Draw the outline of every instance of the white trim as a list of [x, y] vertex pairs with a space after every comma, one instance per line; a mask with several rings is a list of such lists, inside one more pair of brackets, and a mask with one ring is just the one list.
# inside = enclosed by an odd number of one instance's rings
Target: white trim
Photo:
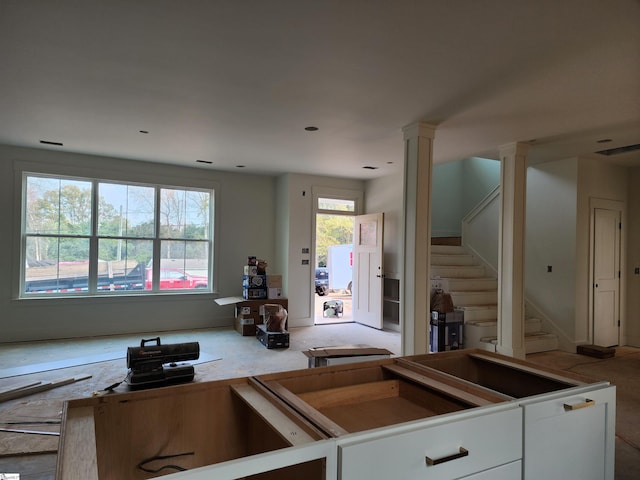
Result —
[[[149, 175], [154, 181], [145, 181], [136, 174], [134, 180], [128, 180], [120, 175], [114, 176], [110, 170], [76, 167], [56, 163], [48, 164], [37, 162], [14, 161], [14, 200], [16, 204], [14, 210], [15, 239], [14, 248], [15, 255], [12, 263], [12, 299], [20, 301], [35, 299], [57, 300], [75, 298], [118, 297], [135, 296], [180, 295], [193, 294], [202, 295], [213, 294], [218, 278], [215, 267], [217, 258], [217, 250], [218, 241], [215, 224], [219, 212], [216, 200], [217, 182], [205, 181], [196, 181], [197, 185], [183, 184], [184, 178]], [[210, 194], [209, 223], [209, 240], [198, 240], [208, 244], [209, 255], [210, 287], [204, 292], [197, 292], [193, 290], [182, 290], [178, 292], [158, 291], [139, 291], [108, 293], [97, 291], [97, 259], [98, 253], [97, 242], [99, 238], [97, 231], [97, 204], [98, 186], [100, 182], [146, 186], [156, 189], [156, 196], [160, 195], [161, 188], [201, 191]], [[91, 244], [90, 251], [95, 253], [90, 256], [89, 267], [88, 292], [61, 294], [34, 294], [24, 295], [26, 268], [24, 256], [26, 249], [25, 221], [23, 211], [26, 200], [26, 180], [27, 176], [74, 179], [90, 182], [92, 186], [92, 231], [88, 238]], [[153, 238], [154, 246], [154, 264], [159, 262], [159, 256], [157, 251], [162, 240], [158, 234], [160, 206], [157, 198], [155, 204], [155, 215], [156, 231]], [[154, 281], [154, 289], [159, 286]], [[159, 267], [154, 270], [159, 273]], [[18, 278], [18, 282], [13, 281]]]
[[[315, 303], [316, 299], [315, 286], [315, 274], [317, 253], [316, 248], [317, 240], [316, 236], [317, 228], [317, 214], [337, 215], [355, 217], [362, 214], [364, 207], [364, 192], [359, 190], [335, 188], [322, 186], [312, 186], [312, 206], [311, 213], [312, 217], [311, 222], [311, 243], [309, 260], [310, 262], [310, 284], [312, 287], [312, 292], [309, 306], [311, 314], [311, 324], [315, 326]], [[342, 211], [319, 209], [318, 204], [319, 198], [329, 198], [343, 200], [350, 200], [354, 201], [354, 211]]]

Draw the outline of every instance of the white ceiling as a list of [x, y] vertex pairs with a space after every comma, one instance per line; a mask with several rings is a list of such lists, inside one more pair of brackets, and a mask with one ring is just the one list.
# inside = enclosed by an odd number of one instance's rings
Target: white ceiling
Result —
[[[495, 157], [499, 144], [533, 140], [532, 161], [587, 154], [600, 149], [640, 142], [640, 2], [636, 0], [191, 0], [116, 0], [102, 1], [0, 0], [0, 143], [228, 170], [244, 164], [246, 171], [267, 173], [296, 172], [363, 178], [385, 175], [403, 163], [402, 127], [419, 120], [438, 125], [433, 155], [437, 163], [475, 156]], [[639, 153], [618, 158], [629, 165], [640, 160]], [[63, 142], [62, 148], [40, 145], [40, 140]], [[594, 142], [605, 137], [613, 140], [605, 146]], [[315, 133], [303, 130], [310, 125], [320, 127]], [[211, 165], [196, 163], [196, 159], [211, 161]]]

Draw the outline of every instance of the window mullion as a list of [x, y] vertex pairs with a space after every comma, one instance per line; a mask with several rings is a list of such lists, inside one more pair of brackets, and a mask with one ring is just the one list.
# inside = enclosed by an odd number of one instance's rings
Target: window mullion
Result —
[[154, 230], [152, 265], [152, 269], [153, 273], [152, 278], [152, 291], [156, 291], [160, 290], [160, 275], [161, 253], [161, 248], [160, 233], [161, 229], [160, 224], [161, 194], [160, 195], [161, 189], [157, 186], [155, 187]]
[[98, 217], [98, 181], [93, 179], [92, 184], [91, 207], [91, 228], [89, 242], [89, 271], [88, 286], [90, 294], [94, 294], [97, 292], [98, 276], [98, 239], [97, 235]]

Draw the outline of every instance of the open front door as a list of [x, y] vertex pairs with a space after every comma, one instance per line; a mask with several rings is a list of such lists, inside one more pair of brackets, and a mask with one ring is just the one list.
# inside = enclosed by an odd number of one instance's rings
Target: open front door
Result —
[[355, 217], [354, 234], [353, 259], [353, 315], [354, 321], [379, 329], [383, 329], [383, 278], [384, 274], [383, 263], [383, 213], [374, 213]]

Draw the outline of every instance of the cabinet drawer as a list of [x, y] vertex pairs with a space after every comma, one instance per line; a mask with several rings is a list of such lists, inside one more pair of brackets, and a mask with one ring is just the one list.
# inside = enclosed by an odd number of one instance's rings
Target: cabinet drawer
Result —
[[563, 396], [524, 404], [524, 478], [532, 480], [543, 478], [574, 478], [584, 480], [614, 479], [615, 407], [615, 387], [611, 386], [605, 388], [594, 386], [591, 391], [586, 389]]
[[522, 476], [522, 461], [517, 461], [482, 472], [465, 477], [460, 480], [521, 480]]
[[431, 426], [408, 425], [404, 428], [380, 429], [373, 435], [353, 435], [339, 443], [340, 478], [344, 480], [365, 479], [370, 480], [396, 478], [404, 480], [420, 479], [439, 480], [458, 478], [518, 460], [522, 457], [522, 410], [515, 407], [506, 410], [483, 414], [480, 410], [477, 415]]

